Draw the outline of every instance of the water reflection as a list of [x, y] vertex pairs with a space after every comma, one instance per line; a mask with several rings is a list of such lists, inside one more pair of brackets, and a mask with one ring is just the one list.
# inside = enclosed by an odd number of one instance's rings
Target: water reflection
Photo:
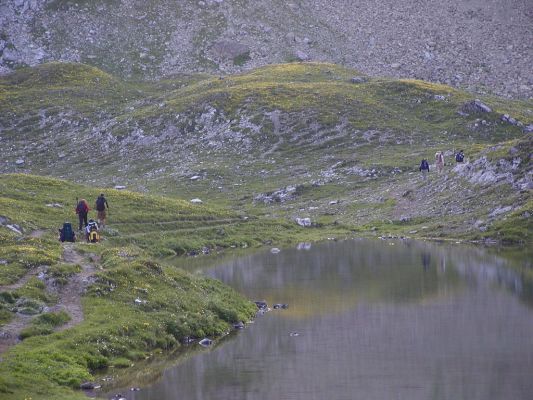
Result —
[[533, 365], [533, 313], [513, 293], [523, 296], [526, 289], [505, 258], [497, 257], [479, 249], [414, 242], [351, 241], [284, 250], [277, 254], [268, 252], [239, 258], [204, 272], [229, 284], [254, 300], [265, 299], [270, 303], [289, 303], [289, 309], [272, 311], [261, 317], [232, 340], [210, 351], [204, 351], [179, 366], [166, 370], [161, 380], [139, 392], [128, 393], [128, 399], [326, 399], [530, 399], [533, 392], [533, 381], [530, 377]]

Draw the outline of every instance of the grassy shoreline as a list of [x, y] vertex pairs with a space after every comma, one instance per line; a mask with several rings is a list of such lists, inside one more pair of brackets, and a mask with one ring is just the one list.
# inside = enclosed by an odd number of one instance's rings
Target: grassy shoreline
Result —
[[[269, 243], [280, 245], [291, 243], [295, 238], [312, 241], [328, 234], [322, 230], [308, 230], [283, 220], [262, 221], [256, 218], [246, 219], [233, 212], [182, 201], [121, 191], [105, 190], [111, 205], [110, 225], [103, 233], [105, 240], [97, 245], [80, 242], [73, 245], [58, 243], [55, 231], [63, 221], [74, 217], [72, 199], [76, 197], [95, 198], [102, 191], [64, 181], [43, 177], [16, 174], [0, 176], [2, 214], [25, 233], [20, 235], [0, 226], [0, 259], [4, 260], [0, 277], [0, 326], [5, 326], [17, 318], [16, 313], [24, 304], [33, 322], [24, 329], [24, 340], [1, 355], [0, 370], [0, 393], [3, 399], [68, 399], [85, 398], [79, 387], [82, 382], [94, 379], [94, 375], [107, 369], [116, 371], [159, 354], [172, 352], [180, 348], [184, 338], [219, 338], [231, 331], [234, 323], [251, 321], [257, 311], [255, 304], [218, 281], [195, 275], [157, 261], [159, 257], [192, 254], [255, 247]], [[84, 313], [82, 322], [66, 330], [60, 330], [69, 319], [62, 313], [49, 311], [61, 303], [61, 293], [78, 274], [90, 266], [91, 272], [81, 302]], [[32, 278], [16, 289], [8, 289], [39, 268], [45, 271], [45, 279]], [[66, 251], [76, 255], [76, 261], [65, 259]], [[342, 233], [343, 229], [335, 228], [327, 233]], [[32, 232], [41, 232], [40, 237], [31, 237]], [[142, 235], [143, 228], [150, 234]]]

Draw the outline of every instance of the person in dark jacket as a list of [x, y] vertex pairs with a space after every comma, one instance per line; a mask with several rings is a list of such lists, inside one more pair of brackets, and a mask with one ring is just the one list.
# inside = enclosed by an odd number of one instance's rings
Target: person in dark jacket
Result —
[[96, 202], [97, 218], [99, 226], [103, 228], [105, 227], [106, 219], [106, 208], [108, 211], [109, 207], [108, 203], [103, 193], [97, 198]]
[[87, 226], [88, 222], [87, 221], [87, 217], [88, 213], [90, 210], [87, 202], [85, 199], [81, 199], [77, 204], [76, 208], [75, 210], [78, 215], [79, 219], [79, 230], [81, 231], [83, 227]]
[[427, 160], [426, 159], [422, 159], [419, 169], [420, 172], [422, 172], [424, 179], [427, 179], [427, 175], [429, 172], [429, 164]]

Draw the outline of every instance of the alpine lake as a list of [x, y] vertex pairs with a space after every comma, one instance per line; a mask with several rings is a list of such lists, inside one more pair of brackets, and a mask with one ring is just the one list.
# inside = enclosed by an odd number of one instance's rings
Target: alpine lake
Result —
[[365, 240], [303, 244], [277, 252], [270, 249], [225, 260], [210, 259], [208, 267], [203, 257], [178, 261], [180, 267], [221, 280], [252, 300], [268, 302], [269, 310], [259, 313], [254, 321], [205, 347], [195, 341], [165, 360], [147, 361], [135, 366], [127, 377], [118, 378], [97, 395], [106, 398], [121, 397], [131, 400], [168, 400], [172, 399], [205, 400], [253, 399], [292, 400], [362, 400], [409, 399], [527, 400], [533, 397], [533, 282], [518, 272], [533, 268], [530, 249], [507, 250], [443, 243], [403, 240]]

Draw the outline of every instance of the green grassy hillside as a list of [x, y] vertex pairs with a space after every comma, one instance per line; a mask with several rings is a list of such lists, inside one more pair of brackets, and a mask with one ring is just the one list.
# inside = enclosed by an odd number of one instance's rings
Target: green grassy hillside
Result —
[[[208, 203], [220, 205], [248, 215], [290, 219], [309, 217], [316, 224], [347, 224], [367, 233], [449, 237], [476, 239], [491, 238], [522, 242], [530, 240], [530, 204], [532, 134], [524, 131], [533, 121], [533, 103], [489, 97], [479, 99], [492, 109], [489, 113], [468, 105], [474, 100], [470, 94], [447, 87], [421, 81], [368, 78], [348, 69], [330, 64], [300, 63], [273, 65], [235, 76], [183, 75], [157, 82], [122, 81], [89, 66], [54, 63], [28, 69], [0, 78], [0, 124], [3, 128], [2, 141], [10, 151], [7, 161], [0, 166], [0, 172], [26, 172], [59, 177], [103, 187], [122, 185], [137, 191], [173, 195], [186, 199], [198, 197]], [[432, 165], [429, 181], [422, 181], [417, 166], [424, 156], [432, 162], [435, 151], [444, 151], [447, 163], [443, 174], [437, 175]], [[453, 153], [464, 148], [469, 165], [456, 168]], [[519, 121], [514, 123], [502, 120], [504, 113]], [[275, 193], [289, 194], [281, 199]]]
[[[281, 244], [296, 240], [315, 240], [326, 235], [348, 234], [342, 227], [308, 230], [282, 220], [261, 221], [235, 212], [182, 200], [109, 189], [105, 191], [110, 203], [109, 226], [102, 233], [103, 241], [96, 245], [80, 241], [74, 245], [57, 242], [57, 230], [65, 220], [76, 224], [74, 206], [76, 197], [89, 199], [91, 205], [102, 189], [78, 185], [64, 180], [20, 174], [2, 174], [0, 178], [0, 329], [22, 336], [25, 340], [3, 354], [0, 364], [0, 398], [7, 399], [84, 398], [83, 393], [73, 390], [104, 368], [126, 368], [157, 353], [177, 350], [185, 337], [218, 337], [229, 331], [233, 323], [253, 319], [256, 306], [219, 282], [182, 271], [154, 258], [171, 255], [198, 254], [271, 243]], [[69, 293], [78, 298], [81, 315]], [[24, 232], [19, 234], [9, 229], [8, 225]], [[96, 217], [92, 210], [88, 217]], [[15, 329], [19, 321], [21, 330]]]

